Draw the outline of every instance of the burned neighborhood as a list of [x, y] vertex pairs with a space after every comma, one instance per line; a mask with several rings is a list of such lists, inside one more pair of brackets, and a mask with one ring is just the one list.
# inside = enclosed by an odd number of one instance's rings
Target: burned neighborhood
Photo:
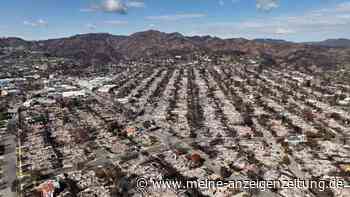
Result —
[[[63, 56], [52, 56], [26, 46], [11, 46], [7, 43], [1, 50], [1, 121], [1, 145], [1, 187], [4, 192], [18, 191], [21, 196], [57, 196], [62, 197], [79, 196], [194, 196], [335, 196], [344, 197], [350, 195], [349, 190], [344, 188], [271, 188], [266, 190], [224, 187], [216, 188], [184, 188], [181, 192], [167, 188], [156, 190], [149, 185], [140, 191], [137, 187], [137, 178], [154, 179], [201, 180], [293, 180], [297, 178], [305, 180], [339, 178], [348, 184], [350, 172], [350, 83], [340, 77], [350, 75], [349, 63], [324, 74], [321, 66], [313, 72], [305, 69], [293, 69], [298, 65], [287, 65], [287, 61], [281, 62], [282, 66], [263, 55], [253, 55], [247, 52], [200, 52], [189, 55], [181, 54], [147, 58], [142, 61], [127, 60], [100, 66], [93, 65], [83, 68], [84, 64]], [[9, 178], [13, 172], [16, 177]], [[152, 32], [143, 33], [152, 36]], [[23, 41], [22, 45], [31, 44]]]

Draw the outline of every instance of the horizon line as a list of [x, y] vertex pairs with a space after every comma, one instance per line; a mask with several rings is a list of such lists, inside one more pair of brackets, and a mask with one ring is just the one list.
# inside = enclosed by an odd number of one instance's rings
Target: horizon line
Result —
[[197, 37], [195, 36], [202, 37], [207, 37], [218, 38], [223, 40], [236, 39], [243, 39], [251, 41], [261, 40], [265, 40], [280, 41], [298, 44], [303, 44], [316, 42], [320, 42], [330, 40], [342, 40], [340, 39], [350, 40], [350, 38], [339, 37], [335, 38], [326, 38], [322, 40], [299, 41], [293, 41], [285, 39], [280, 38], [264, 37], [258, 37], [250, 39], [243, 37], [234, 37], [224, 38], [219, 36], [206, 34], [208, 35], [185, 35], [184, 33], [178, 32], [167, 32], [154, 29], [150, 29], [142, 31], [137, 31], [132, 33], [126, 34], [115, 34], [108, 32], [93, 32], [79, 33], [70, 35], [53, 37], [49, 38], [41, 39], [27, 39], [21, 36], [0, 36], [0, 39], [4, 39], [15, 38], [21, 39], [25, 41], [32, 42], [44, 41], [51, 40], [69, 38], [76, 36], [86, 35], [93, 34], [107, 34], [113, 36], [124, 36], [126, 37], [131, 36], [134, 34], [152, 31], [154, 31], [167, 34], [171, 34], [176, 33], [180, 34], [185, 37]]

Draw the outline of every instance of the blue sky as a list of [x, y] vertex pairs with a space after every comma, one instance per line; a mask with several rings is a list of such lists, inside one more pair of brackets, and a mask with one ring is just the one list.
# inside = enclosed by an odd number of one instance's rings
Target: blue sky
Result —
[[350, 0], [2, 0], [0, 10], [0, 37], [15, 36], [30, 40], [44, 39], [71, 36], [77, 34], [93, 32], [107, 32], [113, 34], [127, 35], [136, 32], [150, 29], [154, 29], [166, 32], [179, 32], [185, 35], [210, 35], [225, 38], [242, 37], [250, 39], [257, 38], [267, 38], [284, 39], [294, 41], [316, 41], [331, 38], [350, 38]]

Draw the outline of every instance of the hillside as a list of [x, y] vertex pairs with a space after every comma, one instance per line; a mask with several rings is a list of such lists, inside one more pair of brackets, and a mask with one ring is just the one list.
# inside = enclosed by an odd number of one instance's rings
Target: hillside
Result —
[[122, 60], [136, 60], [152, 58], [166, 58], [178, 55], [190, 56], [197, 52], [207, 52], [216, 53], [221, 52], [243, 54], [250, 56], [256, 56], [265, 57], [272, 59], [280, 65], [284, 65], [308, 68], [312, 66], [317, 66], [328, 69], [337, 64], [342, 64], [345, 62], [350, 62], [350, 48], [338, 48], [341, 44], [346, 45], [346, 40], [328, 40], [323, 42], [310, 44], [293, 43], [279, 40], [265, 39], [248, 40], [242, 38], [224, 39], [208, 36], [197, 36], [187, 37], [179, 33], [165, 33], [153, 30], [135, 33], [129, 36], [119, 36], [103, 33], [77, 35], [72, 37], [31, 42], [16, 38], [6, 38], [0, 39], [0, 47], [12, 46], [16, 47], [21, 46], [34, 50], [43, 51], [54, 56], [74, 59], [82, 63], [91, 65], [112, 63], [116, 63]]
[[329, 39], [319, 42], [312, 42], [308, 44], [320, 46], [333, 47], [350, 48], [350, 40], [348, 39]]

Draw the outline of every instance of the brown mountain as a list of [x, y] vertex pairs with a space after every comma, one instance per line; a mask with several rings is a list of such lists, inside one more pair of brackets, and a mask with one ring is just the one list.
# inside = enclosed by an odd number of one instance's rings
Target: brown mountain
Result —
[[319, 42], [310, 42], [306, 44], [308, 44], [320, 46], [333, 47], [350, 48], [350, 40], [348, 39], [329, 39]]
[[142, 32], [133, 34], [130, 36], [122, 40], [116, 47], [117, 50], [124, 54], [128, 54], [128, 58], [136, 58], [158, 56], [166, 56], [170, 53], [175, 53], [184, 54], [189, 53], [200, 50], [201, 46], [196, 44], [186, 37], [181, 34], [177, 33], [172, 33], [168, 34], [153, 30]]
[[18, 47], [22, 46], [25, 47], [29, 47], [30, 43], [31, 42], [28, 42], [20, 38], [12, 37], [9, 37], [5, 38], [0, 38], [0, 47]]
[[111, 62], [117, 62], [123, 59], [135, 59], [152, 57], [157, 56], [166, 56], [172, 53], [186, 54], [201, 49], [201, 48], [184, 36], [178, 33], [167, 34], [157, 31], [152, 30], [148, 31], [136, 33], [129, 36], [117, 36], [109, 34], [89, 34], [79, 35], [67, 38], [56, 39], [40, 41], [32, 43], [32, 49], [37, 50], [46, 51], [51, 54], [61, 57], [72, 58], [79, 60], [84, 63], [97, 64], [103, 64]]
[[280, 66], [310, 67], [315, 65], [324, 68], [330, 68], [339, 63], [350, 62], [350, 48], [343, 48], [286, 42], [272, 42], [269, 40], [249, 40], [241, 38], [229, 39], [225, 39], [209, 36], [197, 36], [187, 37], [179, 33], [165, 33], [153, 30], [135, 33], [129, 36], [117, 36], [103, 33], [78, 35], [67, 38], [28, 42], [17, 38], [10, 38], [0, 39], [0, 46], [25, 46], [31, 49], [36, 50], [44, 51], [51, 55], [62, 57], [71, 58], [85, 64], [96, 64], [101, 65], [109, 63], [116, 63], [121, 60], [136, 59], [134, 60], [144, 59], [152, 57], [172, 57], [177, 54], [186, 55], [191, 55], [195, 52], [209, 52], [213, 53], [222, 52], [234, 54], [245, 54], [249, 56], [260, 56], [269, 60], [274, 60], [268, 62], [275, 62]]
[[35, 42], [32, 43], [32, 49], [36, 50], [45, 51], [54, 56], [76, 59], [82, 63], [89, 64], [104, 64], [112, 62], [118, 62], [119, 60], [124, 58], [123, 55], [116, 50], [115, 46], [122, 40], [126, 38], [123, 36], [116, 36], [108, 34], [86, 34], [82, 35], [78, 35], [68, 38], [54, 39]]

